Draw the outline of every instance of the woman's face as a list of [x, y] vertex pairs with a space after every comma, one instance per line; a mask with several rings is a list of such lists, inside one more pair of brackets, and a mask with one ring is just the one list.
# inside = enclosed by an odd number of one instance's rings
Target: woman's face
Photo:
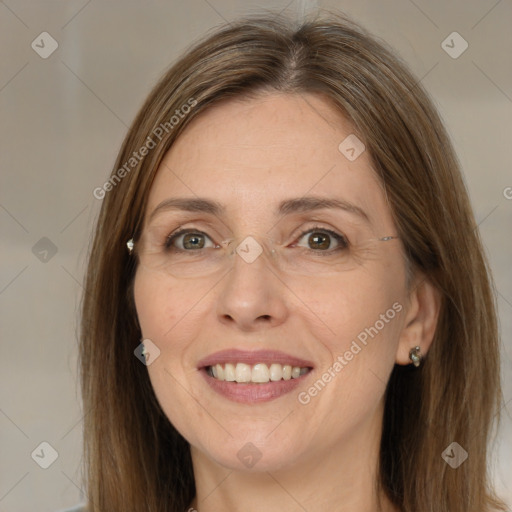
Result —
[[[321, 459], [327, 454], [361, 450], [369, 432], [378, 432], [382, 418], [384, 391], [396, 358], [407, 305], [404, 261], [400, 240], [375, 240], [397, 234], [384, 193], [372, 169], [369, 155], [355, 138], [350, 124], [318, 95], [272, 94], [244, 100], [231, 100], [206, 110], [187, 127], [163, 160], [150, 193], [141, 248], [145, 252], [135, 278], [135, 301], [142, 334], [151, 352], [156, 345], [161, 353], [147, 367], [157, 399], [170, 421], [192, 445], [193, 454], [229, 468], [268, 471]], [[188, 209], [163, 207], [151, 215], [164, 200], [196, 200]], [[170, 251], [163, 248], [168, 236], [186, 227], [192, 232], [172, 239]], [[214, 202], [221, 208], [214, 212], [197, 199]], [[316, 200], [338, 201], [337, 205], [315, 204]]]

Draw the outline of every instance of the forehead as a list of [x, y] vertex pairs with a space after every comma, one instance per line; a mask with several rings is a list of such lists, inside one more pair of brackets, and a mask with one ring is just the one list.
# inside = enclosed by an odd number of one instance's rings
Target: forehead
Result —
[[340, 198], [357, 204], [377, 220], [390, 222], [390, 215], [381, 186], [371, 165], [370, 159], [366, 151], [351, 162], [339, 149], [340, 144], [354, 132], [351, 124], [323, 98], [312, 94], [281, 94], [275, 93], [244, 100], [236, 99], [225, 101], [206, 110], [190, 123], [168, 152], [159, 168], [150, 192], [147, 209], [148, 214], [161, 202], [172, 197], [208, 197], [226, 206], [226, 211], [233, 214], [260, 215], [262, 211], [274, 211], [276, 205], [284, 200], [310, 195]]

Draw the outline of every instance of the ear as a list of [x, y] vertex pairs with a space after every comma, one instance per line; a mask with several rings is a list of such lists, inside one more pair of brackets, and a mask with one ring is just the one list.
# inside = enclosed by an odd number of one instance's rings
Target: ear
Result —
[[418, 275], [412, 285], [407, 306], [403, 329], [400, 334], [398, 347], [396, 355], [396, 363], [402, 365], [407, 365], [413, 363], [409, 357], [409, 353], [412, 348], [419, 346], [421, 355], [425, 356], [428, 351], [433, 340], [438, 320], [441, 303], [441, 295], [438, 289], [423, 275]]

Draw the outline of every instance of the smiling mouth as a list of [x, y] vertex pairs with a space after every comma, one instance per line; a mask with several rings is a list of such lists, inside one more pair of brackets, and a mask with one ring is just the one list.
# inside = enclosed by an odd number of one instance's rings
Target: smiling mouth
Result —
[[255, 383], [262, 384], [270, 382], [285, 381], [298, 378], [310, 372], [312, 368], [287, 365], [283, 365], [278, 363], [273, 363], [269, 365], [262, 363], [252, 365], [240, 363], [233, 363], [217, 364], [205, 367], [206, 373], [211, 377], [219, 381], [223, 381], [243, 384], [244, 383]]

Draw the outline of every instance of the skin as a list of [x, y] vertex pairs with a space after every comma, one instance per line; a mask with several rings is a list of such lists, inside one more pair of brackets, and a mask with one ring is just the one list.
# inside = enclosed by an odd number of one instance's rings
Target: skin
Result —
[[[339, 511], [363, 512], [395, 510], [384, 496], [374, 491], [382, 422], [385, 387], [394, 364], [410, 364], [409, 350], [418, 344], [425, 355], [432, 341], [439, 310], [439, 297], [429, 282], [417, 275], [409, 290], [406, 285], [404, 256], [400, 240], [373, 243], [370, 251], [362, 251], [355, 265], [342, 272], [310, 276], [281, 272], [263, 255], [250, 264], [236, 255], [227, 271], [195, 279], [184, 279], [142, 266], [137, 269], [134, 294], [143, 337], [151, 339], [161, 353], [147, 368], [155, 394], [168, 418], [191, 445], [197, 494], [192, 506], [201, 512], [224, 510]], [[192, 121], [164, 158], [150, 192], [146, 213], [150, 214], [161, 201], [172, 197], [205, 198], [221, 202], [227, 209], [220, 218], [205, 213], [165, 212], [144, 230], [158, 237], [184, 226], [206, 231], [216, 243], [231, 236], [239, 243], [249, 234], [262, 243], [269, 233], [289, 251], [301, 232], [316, 224], [344, 234], [361, 245], [366, 239], [397, 234], [386, 197], [365, 151], [352, 163], [337, 148], [355, 129], [319, 95], [267, 93], [252, 99], [231, 99], [209, 109]], [[314, 368], [297, 390], [269, 402], [254, 404], [233, 403], [211, 389], [197, 370], [197, 363], [208, 354], [228, 348], [252, 349], [277, 349], [313, 362]], [[299, 403], [297, 393], [308, 390], [366, 328], [373, 325], [396, 302], [403, 307], [307, 405]], [[273, 212], [280, 201], [306, 195], [341, 198], [361, 207], [371, 219], [369, 224], [344, 211], [322, 210], [278, 219]], [[256, 446], [262, 458], [250, 469], [236, 455], [249, 442]], [[308, 248], [307, 235], [300, 242]]]

